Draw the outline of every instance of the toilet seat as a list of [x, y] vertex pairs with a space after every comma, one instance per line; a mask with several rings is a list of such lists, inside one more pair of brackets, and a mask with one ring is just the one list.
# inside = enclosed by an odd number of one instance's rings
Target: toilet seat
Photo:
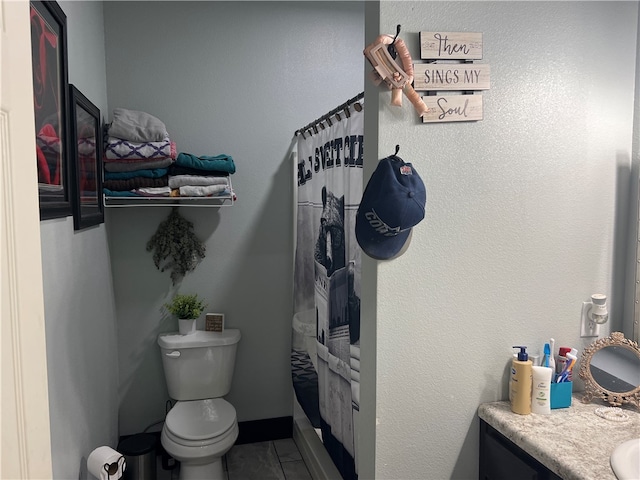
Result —
[[230, 429], [221, 436], [203, 440], [187, 440], [173, 434], [166, 428], [162, 429], [161, 440], [162, 444], [167, 451], [173, 456], [179, 459], [175, 448], [179, 448], [184, 452], [190, 449], [189, 457], [198, 458], [205, 455], [205, 451], [212, 455], [216, 454], [216, 452], [225, 452], [232, 447], [240, 433], [236, 422]]
[[164, 428], [168, 437], [177, 443], [186, 446], [203, 446], [225, 441], [229, 435], [237, 434], [237, 421], [235, 408], [228, 402], [221, 398], [190, 401], [178, 401], [166, 416]]

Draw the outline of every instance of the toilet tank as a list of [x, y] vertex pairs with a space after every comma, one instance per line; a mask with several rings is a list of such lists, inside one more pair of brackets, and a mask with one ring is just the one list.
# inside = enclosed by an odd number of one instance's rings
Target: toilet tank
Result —
[[197, 331], [193, 334], [183, 335], [176, 333], [159, 334], [158, 341], [161, 350], [163, 367], [169, 396], [176, 400], [195, 400], [221, 397], [227, 394], [230, 390], [234, 370], [237, 346], [241, 338], [240, 331], [236, 329], [227, 329], [222, 332]]

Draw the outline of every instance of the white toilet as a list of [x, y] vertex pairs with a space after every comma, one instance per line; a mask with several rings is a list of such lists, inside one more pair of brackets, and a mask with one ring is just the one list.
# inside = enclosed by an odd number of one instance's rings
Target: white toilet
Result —
[[230, 389], [235, 363], [237, 346], [241, 336], [238, 329], [226, 329], [223, 333], [202, 331], [187, 335], [182, 335], [175, 333], [161, 334], [158, 338], [169, 396], [178, 401], [167, 414], [161, 436], [162, 445], [169, 455], [180, 462], [180, 480], [214, 480], [223, 479], [222, 456], [232, 447], [238, 436], [238, 427], [235, 407], [222, 398]]

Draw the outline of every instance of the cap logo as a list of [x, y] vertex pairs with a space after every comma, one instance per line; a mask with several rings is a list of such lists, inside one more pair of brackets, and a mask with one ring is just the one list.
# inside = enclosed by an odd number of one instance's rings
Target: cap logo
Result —
[[412, 175], [413, 173], [413, 171], [411, 167], [406, 165], [404, 165], [400, 167], [400, 173], [403, 175]]
[[390, 227], [381, 219], [379, 217], [373, 209], [365, 213], [365, 217], [369, 223], [370, 226], [377, 232], [385, 236], [390, 236], [388, 237], [397, 236], [402, 230], [398, 227]]

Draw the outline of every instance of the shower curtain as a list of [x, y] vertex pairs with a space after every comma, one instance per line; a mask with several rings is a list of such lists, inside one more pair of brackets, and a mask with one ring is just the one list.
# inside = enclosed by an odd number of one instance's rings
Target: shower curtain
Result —
[[355, 438], [359, 407], [360, 338], [360, 297], [361, 253], [355, 238], [355, 219], [363, 188], [363, 112], [348, 106], [349, 116], [341, 109], [332, 122], [299, 135], [297, 146], [297, 191], [292, 358], [292, 376], [295, 394], [303, 410], [318, 433], [330, 456], [345, 480], [357, 479]]

